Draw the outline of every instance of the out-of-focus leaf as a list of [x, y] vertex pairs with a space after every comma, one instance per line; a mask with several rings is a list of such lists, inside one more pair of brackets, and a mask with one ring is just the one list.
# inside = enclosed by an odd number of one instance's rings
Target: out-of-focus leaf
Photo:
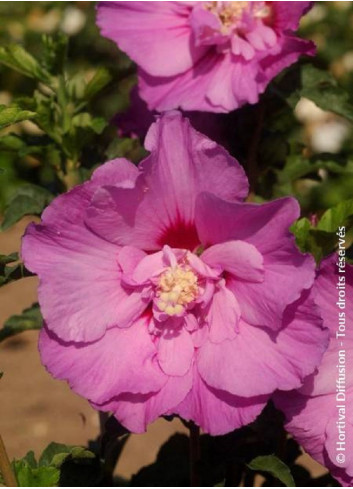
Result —
[[57, 468], [53, 467], [37, 467], [35, 468], [31, 467], [25, 459], [14, 461], [13, 465], [18, 483], [20, 487], [55, 487], [59, 485], [60, 472]]
[[6, 47], [0, 47], [0, 62], [9, 67], [29, 77], [36, 79], [45, 83], [50, 83], [51, 79], [50, 75], [40, 64], [36, 59], [19, 44], [13, 44]]
[[344, 226], [350, 229], [353, 223], [353, 198], [341, 203], [334, 207], [326, 211], [316, 225], [312, 225], [307, 218], [300, 219], [292, 225], [291, 230], [296, 238], [296, 243], [302, 252], [310, 252], [315, 258], [318, 264], [327, 254], [332, 253], [337, 246], [338, 240], [337, 232], [338, 228]]
[[349, 222], [353, 216], [353, 199], [351, 199], [346, 201], [342, 202], [336, 206], [326, 211], [321, 218], [317, 226], [317, 229], [328, 232], [335, 233], [340, 226], [345, 226], [349, 224]]
[[27, 277], [33, 274], [27, 270], [21, 262], [17, 262], [19, 258], [17, 253], [13, 253], [9, 255], [0, 255], [0, 287], [9, 283], [13, 281], [18, 280], [22, 278]]
[[73, 117], [72, 122], [72, 126], [79, 128], [90, 129], [97, 134], [101, 134], [104, 129], [107, 125], [105, 119], [97, 117], [93, 118], [89, 113], [85, 112], [77, 115]]
[[40, 329], [42, 325], [43, 321], [38, 304], [34, 304], [29, 308], [25, 309], [21, 314], [12, 316], [6, 321], [4, 325], [0, 330], [0, 342], [10, 337], [25, 331], [32, 330]]
[[300, 67], [300, 78], [301, 86], [287, 98], [288, 103], [294, 108], [300, 97], [304, 97], [314, 102], [321, 109], [335, 113], [353, 122], [353, 106], [349, 100], [349, 94], [343, 88], [338, 85], [336, 80], [329, 72], [321, 70], [308, 63]]
[[100, 67], [96, 72], [92, 78], [88, 83], [85, 88], [84, 93], [84, 97], [87, 101], [92, 98], [100, 91], [110, 82], [112, 78], [110, 74], [106, 68]]
[[0, 105], [0, 129], [8, 126], [25, 120], [32, 119], [36, 116], [35, 112], [27, 111], [29, 110], [24, 110], [19, 107], [15, 106], [10, 106]]
[[16, 151], [16, 152], [20, 150], [26, 146], [25, 142], [19, 137], [13, 134], [6, 134], [0, 138], [0, 148], [5, 150]]
[[26, 215], [40, 215], [43, 210], [50, 202], [53, 198], [53, 195], [44, 188], [30, 184], [26, 184], [26, 185], [19, 187], [14, 193], [10, 201], [6, 207], [3, 220], [1, 224], [1, 230], [4, 231], [10, 227]]
[[291, 230], [294, 235], [296, 239], [296, 242], [301, 251], [305, 252], [309, 251], [307, 249], [307, 244], [311, 227], [311, 225], [310, 221], [306, 218], [301, 218], [292, 225]]
[[41, 466], [55, 466], [59, 469], [68, 456], [71, 456], [72, 459], [94, 459], [95, 455], [90, 451], [83, 447], [66, 445], [52, 442], [46, 448], [43, 452], [39, 460], [38, 465]]
[[67, 53], [68, 41], [68, 37], [63, 33], [59, 31], [54, 36], [44, 35], [42, 39], [45, 50], [43, 58], [43, 64], [48, 72], [55, 74], [61, 73], [64, 69]]
[[2, 265], [6, 265], [13, 262], [18, 261], [19, 257], [18, 253], [16, 252], [14, 252], [8, 255], [0, 255], [0, 266]]
[[19, 460], [15, 460], [12, 464], [20, 487], [67, 486], [99, 486], [102, 481], [102, 474], [100, 462], [92, 452], [82, 447], [65, 445], [53, 442], [49, 444], [40, 457], [37, 463], [33, 452], [28, 452], [26, 456]]
[[295, 483], [290, 471], [287, 465], [274, 455], [267, 455], [263, 456], [259, 456], [252, 460], [248, 465], [250, 469], [255, 471], [269, 473], [280, 481], [288, 487], [295, 487]]

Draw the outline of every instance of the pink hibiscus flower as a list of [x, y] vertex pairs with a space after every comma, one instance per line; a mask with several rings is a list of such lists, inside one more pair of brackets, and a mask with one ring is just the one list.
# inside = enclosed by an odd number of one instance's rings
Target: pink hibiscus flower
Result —
[[260, 412], [275, 389], [288, 390], [299, 387], [318, 364], [326, 347], [326, 332], [307, 292], [314, 280], [314, 264], [312, 258], [299, 252], [288, 229], [300, 212], [295, 199], [287, 198], [260, 205], [241, 202], [248, 192], [248, 183], [242, 168], [225, 150], [193, 129], [178, 112], [163, 115], [150, 129], [144, 144], [151, 154], [137, 168], [125, 159], [112, 160], [96, 170], [90, 181], [55, 199], [43, 213], [41, 224], [30, 224], [23, 239], [22, 254], [26, 266], [40, 277], [39, 299], [46, 326], [40, 334], [40, 350], [43, 363], [54, 377], [67, 380], [74, 391], [88, 399], [96, 408], [114, 412], [117, 419], [131, 431], [142, 432], [150, 422], [163, 415], [174, 414], [195, 422], [212, 435], [225, 433], [252, 421]]
[[97, 23], [103, 35], [111, 39], [136, 62], [139, 68], [139, 85], [141, 96], [148, 104], [150, 110], [164, 111], [177, 108], [215, 112], [228, 112], [247, 103], [256, 103], [270, 81], [282, 70], [296, 61], [301, 54], [315, 55], [314, 43], [294, 36], [301, 17], [310, 7], [312, 2], [138, 2], [113, 2], [98, 3]]
[[[347, 264], [345, 268], [345, 296], [346, 306], [343, 310], [336, 305], [338, 298], [337, 284], [343, 285], [338, 278], [337, 255], [333, 255], [322, 262], [313, 290], [314, 299], [319, 308], [324, 321], [324, 325], [330, 330], [330, 343], [317, 372], [308, 377], [301, 388], [293, 392], [276, 394], [275, 399], [276, 405], [285, 413], [287, 421], [286, 427], [310, 455], [320, 463], [327, 467], [335, 478], [344, 486], [351, 487], [353, 482], [353, 416], [352, 412], [353, 394], [353, 274], [353, 267]], [[345, 336], [336, 337], [340, 324], [345, 326]], [[344, 351], [344, 364], [340, 364], [340, 351]], [[340, 371], [338, 366], [343, 366], [344, 372]], [[344, 319], [338, 314], [344, 312]], [[339, 409], [341, 405], [345, 406], [345, 410]]]

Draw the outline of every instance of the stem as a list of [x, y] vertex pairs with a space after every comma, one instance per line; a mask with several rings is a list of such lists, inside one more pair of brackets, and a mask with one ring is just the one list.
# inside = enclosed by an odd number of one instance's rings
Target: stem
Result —
[[109, 417], [109, 413], [107, 412], [98, 411], [99, 417], [100, 435], [101, 439], [105, 433], [106, 430], [105, 425]]
[[248, 175], [250, 187], [250, 192], [254, 192], [257, 180], [258, 172], [257, 157], [258, 147], [261, 137], [263, 122], [264, 122], [265, 108], [263, 102], [260, 102], [257, 111], [257, 122], [252, 138], [248, 153], [247, 162]]
[[189, 425], [190, 441], [190, 487], [199, 487], [200, 485], [199, 469], [200, 457], [200, 431], [199, 427], [192, 422], [191, 421]]
[[17, 487], [18, 485], [14, 474], [10, 463], [2, 437], [0, 436], [0, 471], [3, 477], [5, 485], [9, 487]]

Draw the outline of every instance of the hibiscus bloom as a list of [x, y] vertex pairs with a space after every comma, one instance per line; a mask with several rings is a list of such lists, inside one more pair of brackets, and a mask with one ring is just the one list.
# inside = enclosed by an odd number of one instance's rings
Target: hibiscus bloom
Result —
[[[339, 275], [345, 277], [345, 296], [346, 306], [343, 310], [337, 306], [338, 292], [336, 287], [339, 283], [342, 291], [342, 281], [338, 280], [337, 256], [333, 255], [322, 262], [318, 276], [313, 289], [314, 299], [319, 308], [324, 321], [324, 325], [330, 330], [330, 343], [317, 372], [308, 377], [301, 388], [293, 392], [276, 394], [275, 399], [276, 405], [285, 413], [287, 422], [286, 427], [310, 455], [320, 463], [328, 468], [333, 476], [344, 486], [351, 487], [353, 482], [353, 417], [352, 413], [353, 393], [353, 312], [352, 308], [353, 300], [353, 267], [347, 264], [345, 268], [345, 273]], [[345, 336], [336, 337], [340, 324], [345, 326]], [[345, 441], [344, 450], [337, 450], [339, 441]], [[342, 356], [344, 350], [344, 365], [339, 361]], [[344, 439], [339, 437], [340, 430], [344, 435]], [[337, 366], [344, 367], [344, 372], [339, 370]], [[343, 405], [346, 409], [339, 409], [339, 405]]]
[[54, 377], [67, 380], [71, 388], [101, 410], [113, 411], [118, 420], [131, 431], [142, 432], [150, 422], [163, 415], [177, 414], [196, 423], [211, 434], [225, 433], [252, 421], [260, 412], [275, 389], [289, 390], [300, 386], [304, 377], [310, 374], [318, 364], [326, 347], [326, 333], [307, 292], [314, 280], [314, 264], [312, 258], [299, 252], [288, 229], [299, 213], [298, 203], [290, 197], [261, 205], [242, 202], [248, 191], [248, 183], [242, 167], [221, 147], [193, 129], [179, 113], [170, 113], [163, 116], [151, 126], [144, 145], [151, 153], [137, 168], [125, 159], [112, 160], [96, 170], [90, 181], [55, 199], [44, 212], [41, 224], [30, 224], [23, 239], [22, 254], [26, 266], [40, 277], [39, 300], [46, 325], [40, 336], [40, 351], [43, 363]]
[[312, 2], [138, 2], [112, 2], [98, 3], [97, 23], [103, 35], [111, 39], [136, 62], [139, 68], [139, 85], [141, 96], [148, 104], [150, 110], [164, 111], [177, 108], [215, 112], [229, 112], [247, 103], [256, 103], [268, 84], [279, 72], [296, 61], [302, 54], [315, 55], [315, 45], [294, 35], [303, 14], [310, 8]]

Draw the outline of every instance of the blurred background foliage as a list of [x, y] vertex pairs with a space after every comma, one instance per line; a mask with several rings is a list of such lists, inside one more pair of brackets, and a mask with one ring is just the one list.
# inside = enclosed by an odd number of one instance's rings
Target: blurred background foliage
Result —
[[[0, 125], [4, 127], [0, 133], [0, 211], [3, 216], [2, 229], [6, 229], [25, 214], [39, 214], [54, 196], [87, 179], [96, 166], [113, 157], [124, 156], [138, 163], [144, 154], [142, 146], [145, 128], [138, 113], [128, 133], [120, 126], [121, 117], [115, 116], [129, 109], [129, 95], [136, 82], [136, 67], [113, 43], [101, 37], [95, 23], [95, 2], [19, 2], [0, 2]], [[286, 70], [273, 81], [257, 105], [245, 107], [230, 114], [216, 116], [203, 114], [203, 119], [217, 120], [217, 139], [245, 166], [251, 185], [250, 200], [258, 202], [292, 194], [300, 201], [303, 216], [310, 222], [293, 228], [300, 236], [298, 242], [303, 249], [313, 252], [318, 260], [334, 247], [334, 237], [328, 240], [316, 228], [322, 213], [352, 198], [353, 178], [353, 2], [315, 2], [314, 7], [302, 21], [300, 34], [315, 41], [318, 51], [315, 59], [305, 59]], [[352, 204], [344, 208], [341, 224], [351, 225]], [[333, 233], [335, 229], [325, 229], [325, 233]]]

